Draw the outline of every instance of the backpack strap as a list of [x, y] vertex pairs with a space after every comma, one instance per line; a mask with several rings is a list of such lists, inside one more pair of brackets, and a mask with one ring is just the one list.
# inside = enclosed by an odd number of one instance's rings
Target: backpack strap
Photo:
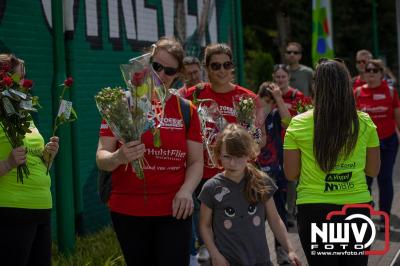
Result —
[[394, 97], [394, 87], [388, 84], [390, 94], [392, 101]]
[[362, 86], [358, 86], [355, 90], [355, 100], [357, 101], [361, 93]]
[[291, 95], [291, 99], [292, 103], [296, 98], [296, 95], [298, 91], [297, 89], [293, 88], [293, 90]]
[[179, 111], [182, 117], [185, 127], [187, 133], [190, 127], [190, 122], [193, 110], [191, 106], [191, 102], [188, 100], [178, 96], [178, 103]]

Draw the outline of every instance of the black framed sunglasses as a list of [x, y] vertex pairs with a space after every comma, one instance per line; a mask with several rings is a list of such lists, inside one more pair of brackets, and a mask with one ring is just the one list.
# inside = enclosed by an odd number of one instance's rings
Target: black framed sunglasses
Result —
[[377, 68], [366, 68], [365, 71], [367, 73], [375, 73], [375, 74], [381, 71], [381, 69]]
[[287, 54], [289, 55], [292, 54], [296, 55], [301, 54], [301, 53], [302, 52], [298, 51], [287, 50], [286, 53]]
[[167, 67], [157, 62], [152, 62], [152, 68], [158, 73], [164, 70], [164, 73], [169, 76], [173, 76], [173, 75], [177, 74], [178, 70], [177, 68], [169, 67]]
[[365, 64], [368, 62], [365, 60], [357, 60], [356, 63], [359, 64]]
[[213, 71], [217, 71], [221, 69], [222, 66], [225, 70], [229, 70], [233, 68], [233, 63], [231, 61], [227, 61], [223, 63], [222, 64], [217, 62], [214, 62], [210, 64], [210, 67]]

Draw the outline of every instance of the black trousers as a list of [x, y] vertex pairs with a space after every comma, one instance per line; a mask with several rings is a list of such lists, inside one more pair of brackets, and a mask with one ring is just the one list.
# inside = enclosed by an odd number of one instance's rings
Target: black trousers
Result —
[[146, 217], [130, 216], [114, 212], [111, 212], [111, 216], [114, 227], [126, 262], [128, 266], [162, 266], [166, 265], [185, 266], [189, 266], [190, 246], [192, 222], [192, 216], [184, 220], [178, 220], [171, 216]]
[[[319, 265], [328, 266], [363, 266], [368, 264], [368, 255], [336, 255], [316, 254], [311, 255], [314, 250], [311, 249], [311, 223], [316, 223], [320, 229], [322, 223], [327, 222], [326, 217], [329, 212], [334, 211], [338, 211], [342, 209], [343, 205], [325, 204], [301, 204], [296, 206], [298, 207], [297, 221], [299, 237], [308, 262], [310, 266], [321, 266]], [[364, 215], [370, 217], [369, 209], [349, 209], [346, 214], [352, 214], [359, 213]], [[329, 251], [341, 252], [345, 250], [349, 251], [349, 248], [344, 249], [336, 244], [335, 248]], [[339, 222], [344, 220], [345, 216], [336, 216], [330, 221]], [[349, 247], [353, 247], [357, 243], [350, 233], [350, 242]], [[362, 221], [358, 219], [354, 223], [361, 224]], [[372, 235], [367, 231], [367, 240]], [[318, 240], [319, 247], [324, 245]]]
[[0, 207], [0, 264], [6, 266], [51, 266], [51, 209], [40, 210], [30, 209], [10, 208]]

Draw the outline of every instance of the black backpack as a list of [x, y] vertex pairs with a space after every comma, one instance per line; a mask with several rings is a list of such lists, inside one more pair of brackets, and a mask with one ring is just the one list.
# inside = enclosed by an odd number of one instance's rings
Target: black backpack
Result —
[[[112, 186], [112, 177], [111, 179], [112, 172], [100, 170], [99, 168], [98, 173], [98, 190], [100, 201], [106, 205], [110, 197]], [[178, 97], [179, 101], [179, 106], [182, 114], [182, 118], [184, 122], [186, 132], [187, 132], [190, 126], [191, 113], [192, 111], [190, 104], [190, 101], [180, 97]]]

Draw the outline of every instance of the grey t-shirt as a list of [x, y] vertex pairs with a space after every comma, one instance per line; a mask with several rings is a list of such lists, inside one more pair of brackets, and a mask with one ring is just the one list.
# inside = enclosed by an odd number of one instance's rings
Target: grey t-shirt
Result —
[[313, 70], [310, 68], [306, 66], [300, 64], [298, 69], [296, 70], [290, 70], [290, 78], [289, 85], [294, 88], [298, 89], [300, 91], [306, 96], [310, 96], [311, 89], [313, 78]]
[[[249, 203], [244, 196], [245, 181], [244, 177], [239, 184], [224, 177], [221, 172], [209, 180], [205, 183], [199, 196], [200, 201], [213, 210], [212, 215], [212, 225], [215, 244], [222, 255], [229, 261], [230, 265], [255, 266], [266, 266], [273, 265], [270, 260], [269, 252], [267, 242], [265, 228], [266, 213], [264, 204], [260, 202], [254, 205]], [[268, 200], [273, 194], [277, 188], [270, 178], [266, 178], [265, 183], [270, 189], [267, 196]]]

